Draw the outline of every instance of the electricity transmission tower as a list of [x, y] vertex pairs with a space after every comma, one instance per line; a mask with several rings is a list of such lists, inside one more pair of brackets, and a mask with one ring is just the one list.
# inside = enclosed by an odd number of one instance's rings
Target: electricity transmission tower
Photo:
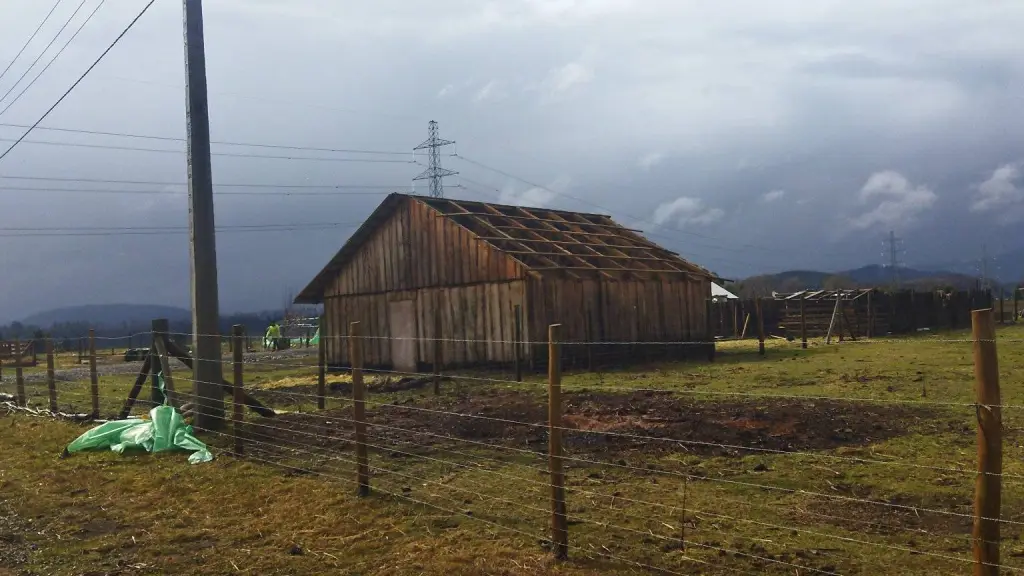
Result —
[[438, 122], [431, 120], [428, 125], [429, 138], [413, 150], [428, 150], [429, 163], [427, 168], [412, 180], [430, 180], [430, 189], [429, 193], [431, 197], [443, 198], [443, 177], [457, 175], [458, 172], [443, 168], [440, 159], [440, 150], [443, 146], [455, 144], [456, 142], [442, 139], [438, 135]]
[[888, 238], [886, 241], [889, 260], [889, 265], [893, 290], [899, 289], [900, 281], [899, 269], [901, 265], [899, 259], [900, 254], [904, 253], [900, 246], [902, 240], [896, 236], [894, 231], [890, 231]]
[[[995, 288], [992, 275], [992, 271], [989, 264], [993, 263], [991, 258], [988, 253], [987, 245], [982, 245], [982, 255], [979, 264], [979, 288], [984, 291], [991, 290]], [[998, 276], [998, 269], [996, 272], [996, 276]]]

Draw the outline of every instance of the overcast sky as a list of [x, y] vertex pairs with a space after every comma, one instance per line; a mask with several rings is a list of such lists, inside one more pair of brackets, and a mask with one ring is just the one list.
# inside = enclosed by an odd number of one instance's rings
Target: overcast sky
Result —
[[[883, 240], [892, 229], [903, 239], [907, 265], [977, 258], [984, 243], [992, 253], [1024, 246], [1024, 59], [1024, 2], [958, 2], [905, 0], [726, 2], [667, 0], [462, 0], [347, 2], [332, 0], [217, 0], [205, 6], [211, 126], [214, 141], [408, 153], [425, 138], [429, 119], [440, 121], [441, 136], [458, 141], [443, 163], [462, 174], [446, 180], [448, 196], [608, 213], [694, 261], [728, 277], [796, 268], [838, 269], [883, 262]], [[45, 308], [88, 303], [188, 303], [187, 199], [184, 186], [85, 182], [90, 179], [175, 183], [185, 182], [184, 125], [184, 74], [180, 1], [161, 0], [41, 126], [166, 137], [154, 140], [38, 130], [0, 162], [0, 319], [11, 320]], [[326, 152], [215, 145], [214, 175], [217, 184], [344, 185], [341, 189], [217, 186], [216, 212], [222, 311], [278, 307], [312, 278], [390, 188], [407, 191], [421, 167], [411, 155]], [[2, 124], [30, 125], [67, 89], [145, 4], [143, 0], [63, 0], [0, 82]], [[0, 8], [0, 71], [11, 61], [52, 7], [52, 0], [5, 0]], [[94, 17], [22, 97], [14, 101], [100, 3]], [[80, 229], [155, 226], [173, 228], [164, 236]], [[24, 129], [0, 125], [0, 152]], [[318, 224], [279, 231], [238, 229], [242, 226]], [[81, 3], [81, 8], [46, 53], [47, 45]], [[325, 161], [257, 157], [253, 155], [333, 158]]]

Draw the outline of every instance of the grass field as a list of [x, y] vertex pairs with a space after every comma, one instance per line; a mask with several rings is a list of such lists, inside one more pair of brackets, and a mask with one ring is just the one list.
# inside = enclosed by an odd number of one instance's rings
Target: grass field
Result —
[[[500, 373], [469, 373], [444, 384], [441, 394], [371, 381], [368, 409], [372, 497], [356, 498], [347, 375], [332, 374], [328, 411], [315, 412], [313, 357], [258, 358], [246, 366], [246, 383], [260, 399], [285, 412], [273, 419], [247, 418], [248, 455], [240, 460], [223, 451], [230, 439], [216, 434], [205, 438], [215, 449], [216, 461], [189, 467], [183, 454], [81, 454], [60, 460], [60, 449], [88, 427], [22, 414], [0, 415], [0, 574], [567, 574], [968, 574], [976, 438], [971, 345], [965, 332], [830, 346], [770, 342], [766, 358], [756, 355], [756, 341], [721, 343], [716, 363], [666, 363], [598, 373], [567, 372], [564, 377], [570, 562], [554, 563], [547, 549], [548, 498], [545, 378], [538, 374], [516, 384]], [[1024, 327], [1001, 327], [998, 338], [1004, 426], [1002, 564], [1024, 571], [1024, 455], [1021, 411], [1024, 407]], [[125, 371], [101, 377], [102, 413], [117, 412], [134, 376]], [[88, 379], [59, 382], [61, 409], [86, 411]], [[28, 385], [34, 406], [45, 406], [46, 386], [36, 375]], [[13, 393], [12, 371], [6, 367], [0, 392]]]

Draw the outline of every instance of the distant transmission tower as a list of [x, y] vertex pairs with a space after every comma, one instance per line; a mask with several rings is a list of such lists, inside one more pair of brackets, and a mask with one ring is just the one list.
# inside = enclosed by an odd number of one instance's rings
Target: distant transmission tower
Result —
[[900, 283], [900, 276], [899, 272], [900, 266], [899, 256], [903, 251], [900, 247], [901, 239], [897, 238], [894, 231], [890, 231], [889, 236], [886, 242], [889, 259], [889, 265], [893, 290], [899, 289]]
[[429, 164], [427, 168], [412, 180], [430, 180], [430, 189], [429, 193], [431, 197], [443, 198], [443, 177], [457, 175], [458, 172], [443, 168], [440, 159], [440, 149], [444, 146], [453, 144], [456, 142], [438, 138], [438, 122], [431, 120], [428, 125], [429, 138], [413, 149], [420, 150], [425, 149], [429, 150]]
[[979, 288], [984, 291], [991, 290], [992, 288], [992, 280], [989, 266], [990, 262], [990, 258], [988, 254], [987, 245], [982, 245], [982, 256], [979, 262], [979, 272], [980, 276], [979, 281]]

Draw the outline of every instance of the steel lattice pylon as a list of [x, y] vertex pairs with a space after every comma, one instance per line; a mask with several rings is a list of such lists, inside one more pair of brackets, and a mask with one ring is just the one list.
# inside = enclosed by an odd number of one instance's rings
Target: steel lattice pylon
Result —
[[427, 168], [412, 180], [430, 180], [430, 187], [429, 196], [439, 198], [443, 198], [443, 177], [459, 174], [458, 172], [443, 168], [440, 159], [440, 147], [453, 144], [456, 142], [442, 139], [438, 135], [438, 122], [431, 120], [428, 125], [429, 138], [413, 149], [420, 150], [425, 149], [429, 151], [429, 164]]

